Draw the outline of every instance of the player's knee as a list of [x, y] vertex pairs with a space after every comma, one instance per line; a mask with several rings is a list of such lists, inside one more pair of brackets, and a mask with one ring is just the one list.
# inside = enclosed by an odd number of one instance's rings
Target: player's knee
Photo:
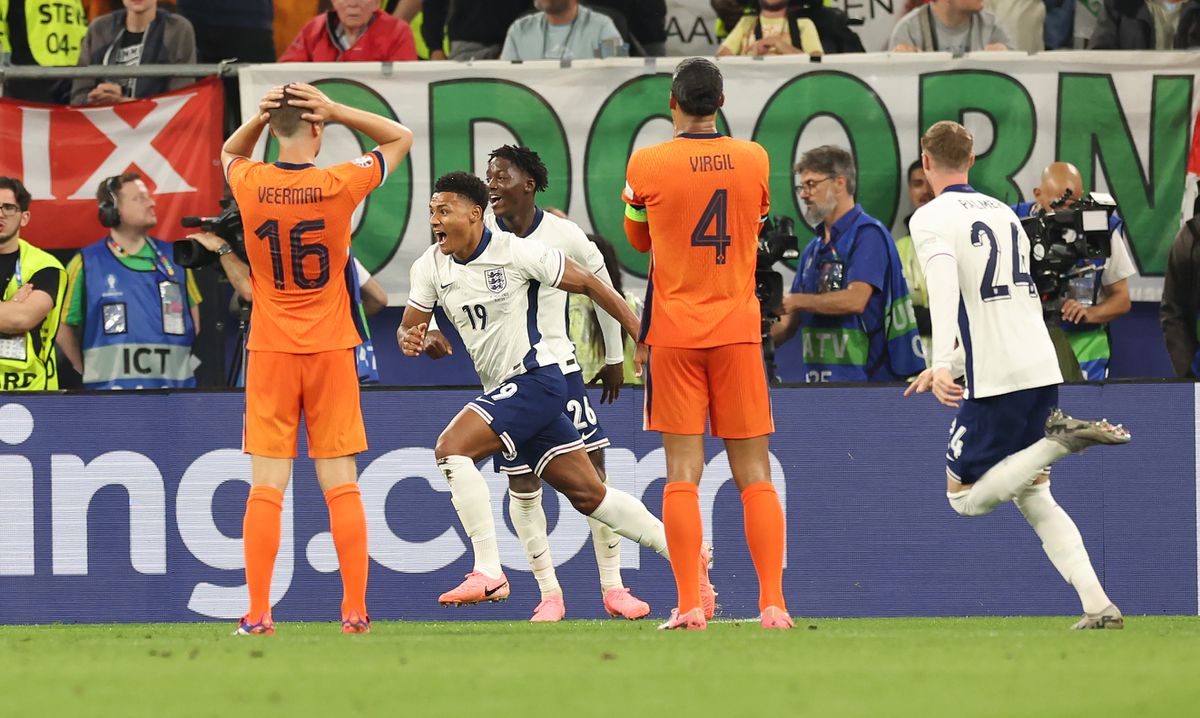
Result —
[[435, 458], [440, 461], [450, 456], [464, 455], [465, 453], [459, 443], [454, 437], [446, 432], [443, 432], [438, 438], [434, 448], [435, 454]]
[[573, 487], [566, 493], [568, 499], [577, 511], [586, 516], [591, 515], [598, 508], [604, 497], [603, 485], [598, 483], [594, 486], [588, 485]]
[[972, 500], [971, 491], [966, 490], [957, 492], [948, 492], [947, 497], [951, 507], [961, 516], [970, 517], [982, 516], [991, 513], [995, 506], [983, 506]]
[[508, 475], [509, 486], [510, 490], [517, 493], [526, 494], [535, 493], [540, 486], [540, 481], [537, 476], [531, 473], [526, 473], [522, 474], [512, 474]]

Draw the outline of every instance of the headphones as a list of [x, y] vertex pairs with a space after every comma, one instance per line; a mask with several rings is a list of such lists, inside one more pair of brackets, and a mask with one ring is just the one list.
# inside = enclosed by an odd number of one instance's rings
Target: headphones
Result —
[[105, 180], [104, 187], [110, 199], [101, 200], [98, 207], [98, 218], [101, 225], [106, 228], [112, 228], [117, 227], [120, 223], [120, 214], [116, 204], [117, 199], [116, 194], [119, 188], [120, 176], [114, 176]]

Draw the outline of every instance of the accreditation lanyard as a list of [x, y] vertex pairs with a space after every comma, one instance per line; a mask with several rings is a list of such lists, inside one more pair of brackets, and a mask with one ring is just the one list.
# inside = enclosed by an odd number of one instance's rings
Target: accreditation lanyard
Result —
[[[169, 280], [174, 281], [176, 273], [174, 266], [170, 263], [149, 237], [144, 240], [150, 248], [155, 258], [154, 263], [156, 270], [163, 274]], [[127, 252], [114, 241], [110, 235], [106, 240], [107, 245], [112, 252], [120, 256], [130, 256]]]

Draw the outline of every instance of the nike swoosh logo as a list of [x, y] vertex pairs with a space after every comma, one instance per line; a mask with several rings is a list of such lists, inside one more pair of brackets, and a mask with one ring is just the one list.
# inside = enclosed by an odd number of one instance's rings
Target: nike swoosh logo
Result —
[[442, 289], [445, 289], [453, 285], [453, 282], [452, 282], [448, 284], [440, 285], [441, 290]]
[[582, 440], [586, 441], [588, 440], [597, 433], [598, 429], [593, 429], [593, 430], [581, 436]]
[[608, 546], [610, 550], [617, 548], [619, 545], [619, 541], [615, 543]]
[[532, 557], [531, 560], [536, 560], [546, 553], [546, 550], [543, 550], [542, 552]]
[[507, 581], [491, 589], [485, 589], [484, 594], [485, 597], [489, 597], [496, 593], [499, 590], [507, 585]]

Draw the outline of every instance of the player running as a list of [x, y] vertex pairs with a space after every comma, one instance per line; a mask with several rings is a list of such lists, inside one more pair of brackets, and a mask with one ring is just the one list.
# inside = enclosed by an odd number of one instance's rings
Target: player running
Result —
[[[927, 284], [932, 324], [932, 364], [905, 390], [905, 396], [930, 390], [947, 407], [961, 407], [951, 427], [947, 458], [947, 496], [953, 509], [962, 516], [982, 516], [1011, 499], [1038, 535], [1051, 562], [1078, 593], [1085, 613], [1074, 629], [1123, 628], [1123, 616], [1101, 587], [1076, 525], [1050, 494], [1049, 465], [1095, 444], [1122, 444], [1131, 441], [1129, 432], [1108, 422], [1076, 420], [1056, 408], [1062, 378], [1029, 268], [1030, 243], [1013, 211], [1001, 201], [977, 192], [968, 185], [968, 172], [975, 159], [972, 134], [955, 122], [937, 122], [921, 138], [923, 168], [936, 197], [914, 214], [909, 224]], [[965, 370], [966, 390], [953, 382]]]
[[[359, 202], [386, 179], [388, 168], [399, 164], [412, 146], [412, 132], [397, 122], [333, 102], [313, 86], [296, 84], [270, 90], [260, 104], [260, 113], [246, 121], [226, 142], [221, 155], [227, 178], [242, 215], [254, 297], [246, 374], [246, 409], [243, 450], [251, 455], [251, 488], [244, 519], [244, 552], [250, 607], [236, 631], [240, 634], [272, 634], [270, 585], [280, 538], [282, 504], [296, 451], [300, 414], [305, 416], [308, 446], [327, 505], [343, 584], [342, 633], [366, 633], [371, 629], [365, 601], [368, 567], [366, 521], [356, 476], [355, 455], [368, 447], [361, 412], [354, 348], [363, 342], [352, 316], [353, 274], [349, 262], [352, 214]], [[338, 122], [369, 137], [380, 146], [353, 161], [319, 170], [314, 164], [328, 122]], [[279, 160], [271, 165], [248, 159], [264, 127], [268, 125], [279, 144]]]
[[[627, 203], [625, 229], [632, 247], [651, 254], [650, 273], [639, 341], [649, 346], [645, 385], [645, 429], [661, 432], [668, 469], [662, 510], [680, 605], [660, 628], [705, 629], [712, 607], [703, 605], [698, 587], [707, 583], [707, 564], [699, 559], [703, 531], [697, 491], [705, 459], [703, 437], [707, 418], [713, 435], [724, 440], [735, 484], [741, 492], [747, 542], [759, 578], [761, 623], [764, 628], [792, 628], [781, 589], [785, 536], [784, 515], [770, 475], [768, 440], [774, 429], [761, 350], [760, 305], [754, 290], [758, 230], [769, 209], [769, 161], [764, 149], [755, 143], [722, 136], [717, 130], [716, 113], [724, 102], [723, 78], [714, 63], [696, 57], [679, 63], [672, 82], [670, 103], [675, 139], [635, 152], [629, 161], [623, 199]], [[639, 360], [646, 355], [646, 347], [639, 347]]]
[[637, 499], [605, 485], [587, 456], [584, 439], [564, 412], [569, 387], [538, 319], [542, 285], [587, 295], [631, 332], [637, 328], [637, 319], [613, 288], [556, 249], [503, 231], [491, 232], [482, 221], [489, 194], [481, 179], [461, 171], [438, 178], [430, 204], [430, 222], [436, 241], [411, 267], [409, 301], [397, 335], [406, 356], [418, 356], [428, 348], [426, 331], [434, 307], [440, 303], [461, 334], [483, 384], [485, 393], [467, 404], [440, 434], [434, 451], [439, 466], [450, 486], [453, 505], [474, 547], [475, 565], [463, 584], [438, 600], [457, 605], [507, 599], [511, 589], [500, 565], [487, 486], [475, 463], [496, 454], [527, 467], [565, 496], [579, 512], [611, 528], [616, 533], [668, 557], [663, 525]]
[[[535, 195], [548, 187], [548, 171], [537, 153], [527, 147], [505, 145], [491, 152], [487, 172], [487, 191], [492, 213], [484, 213], [488, 230], [510, 232], [519, 237], [538, 240], [561, 252], [611, 285], [601, 252], [575, 223], [543, 211], [535, 202]], [[534, 610], [531, 622], [552, 622], [561, 620], [566, 612], [562, 588], [558, 582], [548, 542], [546, 516], [543, 508], [541, 482], [526, 464], [507, 459], [500, 461], [500, 471], [509, 477], [509, 515], [540, 588], [541, 601]], [[567, 293], [543, 284], [538, 295], [538, 321], [544, 340], [559, 359], [559, 366], [567, 381], [567, 396], [563, 409], [579, 432], [588, 455], [602, 481], [606, 481], [604, 469], [604, 448], [610, 443], [591, 405], [574, 347], [567, 334]], [[600, 577], [602, 601], [607, 614], [634, 620], [649, 615], [650, 606], [633, 595], [623, 584], [620, 571], [620, 538], [606, 524], [588, 518]], [[600, 403], [610, 403], [617, 398], [624, 379], [624, 348], [620, 322], [601, 310], [597, 315], [604, 341], [607, 362], [597, 377], [603, 384]], [[469, 589], [449, 591], [439, 599], [442, 603], [470, 602], [475, 593]], [[438, 336], [439, 356], [448, 351], [445, 338]]]

